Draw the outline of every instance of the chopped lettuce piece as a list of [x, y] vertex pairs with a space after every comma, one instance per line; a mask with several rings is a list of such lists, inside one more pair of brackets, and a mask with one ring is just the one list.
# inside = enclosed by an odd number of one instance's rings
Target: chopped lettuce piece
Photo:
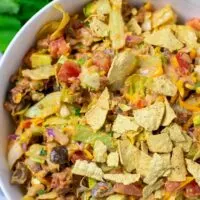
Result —
[[51, 65], [52, 61], [52, 59], [50, 55], [46, 54], [37, 53], [33, 53], [30, 58], [31, 62], [32, 69], [33, 68], [41, 67], [43, 66], [47, 66]]
[[97, 3], [97, 14], [102, 15], [109, 14], [111, 10], [111, 6], [109, 0], [98, 0]]
[[75, 174], [88, 177], [92, 178], [96, 180], [103, 181], [103, 171], [94, 163], [93, 162], [89, 163], [85, 160], [84, 161], [80, 160], [77, 160], [72, 170], [72, 173]]
[[183, 44], [177, 39], [173, 33], [170, 28], [164, 28], [159, 30], [158, 30], [154, 32], [151, 34], [147, 34], [144, 41], [149, 44], [158, 46], [167, 48], [168, 49], [172, 52], [176, 50], [178, 50], [182, 48], [183, 46]]
[[94, 1], [89, 3], [83, 8], [83, 12], [86, 17], [88, 17], [96, 12], [97, 8], [97, 2]]
[[178, 146], [173, 149], [171, 160], [172, 169], [171, 173], [168, 177], [168, 180], [171, 181], [185, 181], [186, 179], [187, 172], [185, 164], [184, 155], [181, 147]]
[[127, 132], [130, 131], [138, 131], [140, 127], [139, 126], [135, 121], [136, 120], [132, 117], [125, 116], [118, 114], [116, 119], [115, 120], [113, 124], [112, 131], [116, 133], [122, 134]]
[[126, 171], [131, 172], [135, 169], [134, 152], [135, 152], [133, 146], [130, 142], [129, 140], [119, 140], [118, 143], [118, 150], [120, 158], [120, 161], [122, 165], [123, 165], [126, 170]]
[[200, 124], [200, 115], [197, 115], [193, 117], [193, 122], [194, 126], [199, 126]]
[[98, 140], [102, 142], [110, 149], [114, 147], [114, 142], [112, 137], [108, 134], [107, 133], [95, 132], [89, 127], [87, 126], [77, 125], [76, 127], [75, 134], [73, 136], [73, 140], [85, 143], [94, 145], [95, 141]]
[[105, 23], [99, 20], [95, 17], [93, 17], [92, 20], [91, 19], [89, 26], [90, 24], [90, 29], [91, 29], [94, 35], [94, 36], [101, 37], [107, 37], [109, 33], [109, 26]]
[[119, 157], [118, 152], [112, 152], [108, 155], [107, 159], [107, 163], [108, 167], [118, 167], [119, 163]]
[[26, 69], [22, 71], [22, 75], [25, 77], [27, 77], [33, 80], [41, 80], [48, 79], [52, 76], [55, 76], [56, 72], [56, 69], [52, 66], [42, 66], [44, 67], [39, 67], [35, 69], [29, 70], [31, 69]]
[[46, 154], [42, 153], [42, 152], [46, 151], [46, 146], [38, 144], [34, 144], [30, 146], [28, 151], [26, 152], [26, 156], [28, 156], [31, 160], [36, 162], [39, 163], [44, 164], [45, 161], [47, 157], [45, 156], [48, 154], [44, 153]]
[[110, 69], [108, 73], [108, 78], [109, 82], [115, 90], [120, 89], [124, 82], [127, 77], [136, 71], [136, 70], [138, 59], [130, 49], [128, 49], [124, 51], [117, 54], [114, 58]]
[[110, 196], [105, 199], [107, 200], [127, 200], [127, 197], [125, 195], [117, 194], [112, 194], [114, 195], [110, 195]]
[[151, 152], [160, 153], [168, 153], [172, 151], [172, 149], [173, 145], [167, 132], [163, 132], [160, 134], [152, 135], [152, 134], [147, 137], [147, 142], [149, 149]]
[[51, 93], [44, 97], [41, 101], [34, 105], [26, 111], [25, 116], [29, 118], [45, 118], [53, 114], [58, 112], [60, 108], [60, 104], [61, 94], [60, 92], [53, 92], [55, 93]]
[[187, 165], [187, 169], [189, 172], [195, 179], [199, 186], [200, 186], [200, 165], [197, 163], [189, 159], [185, 159]]
[[95, 131], [100, 129], [103, 125], [106, 119], [107, 114], [109, 109], [109, 92], [107, 88], [105, 88], [105, 89], [102, 93], [98, 100], [97, 100], [96, 104], [92, 106], [92, 107], [85, 115], [87, 122], [91, 127]]
[[171, 24], [171, 23], [175, 23], [176, 19], [176, 15], [172, 9], [170, 5], [167, 5], [161, 9], [154, 12], [153, 15], [152, 19], [153, 27], [154, 28], [156, 28], [162, 25]]
[[198, 45], [197, 40], [197, 36], [195, 30], [188, 26], [180, 25], [176, 26], [175, 25], [175, 30], [177, 38], [183, 43], [186, 44], [187, 47], [192, 48], [196, 48]]
[[165, 103], [164, 101], [165, 105], [165, 112], [164, 117], [162, 122], [162, 126], [167, 126], [177, 117], [174, 111], [171, 107], [166, 97], [165, 99]]
[[104, 145], [104, 143], [99, 140], [96, 140], [94, 146], [93, 151], [94, 161], [97, 162], [102, 163], [106, 162], [107, 158], [107, 147], [108, 146]]
[[43, 124], [45, 126], [59, 125], [63, 125], [67, 124], [68, 120], [66, 119], [64, 119], [60, 117], [57, 117], [53, 116], [55, 117], [50, 117], [45, 120]]
[[151, 185], [148, 185], [143, 188], [143, 197], [144, 199], [148, 199], [149, 196], [155, 191], [159, 189], [164, 185], [164, 181], [161, 179], [159, 180], [155, 183]]
[[107, 180], [117, 183], [123, 183], [124, 185], [128, 185], [132, 183], [134, 183], [138, 181], [139, 181], [140, 177], [140, 175], [138, 174], [130, 174], [126, 173], [128, 174], [104, 174], [104, 179]]
[[186, 141], [186, 140], [183, 134], [182, 129], [178, 124], [174, 123], [171, 124], [171, 125], [162, 130], [162, 132], [166, 132], [164, 131], [168, 132], [169, 135], [171, 140], [174, 142], [182, 142]]
[[136, 74], [134, 74], [132, 75], [126, 79], [125, 83], [125, 87], [124, 94], [127, 99], [134, 103], [135, 102], [136, 102], [142, 98], [145, 97], [145, 92], [148, 87], [150, 87], [151, 83], [151, 79], [147, 77]]
[[112, 0], [111, 2], [112, 6], [109, 17], [109, 22], [110, 34], [110, 38], [112, 42], [112, 45], [113, 49], [119, 49], [123, 48], [125, 44], [125, 40], [124, 23], [122, 15], [122, 0], [117, 0], [119, 1]]
[[140, 35], [142, 32], [142, 30], [136, 19], [132, 17], [128, 23], [127, 22], [128, 31], [132, 32], [137, 35]]
[[160, 126], [164, 115], [165, 107], [164, 103], [160, 102], [155, 102], [154, 104], [144, 108], [133, 111], [133, 114], [135, 119], [137, 123], [138, 124], [146, 130], [151, 131], [157, 130]]
[[21, 158], [23, 156], [24, 152], [20, 143], [16, 141], [15, 141], [11, 144], [9, 144], [8, 153], [8, 164], [10, 168], [11, 169], [12, 169], [17, 160]]
[[149, 170], [148, 174], [146, 176], [143, 181], [146, 183], [151, 185], [155, 183], [159, 178], [163, 176], [163, 175], [170, 167], [171, 166], [167, 166], [165, 160], [164, 162], [163, 156], [162, 158], [159, 154], [155, 153], [153, 156], [153, 157], [150, 163]]
[[167, 96], [175, 96], [177, 92], [177, 88], [175, 84], [172, 83], [170, 79], [169, 79], [164, 75], [162, 76], [161, 76], [154, 78], [153, 83], [151, 89], [153, 92]]
[[178, 146], [182, 147], [183, 151], [185, 152], [189, 152], [190, 149], [192, 145], [192, 139], [187, 133], [183, 132], [182, 134], [184, 135], [185, 139], [185, 141], [181, 142], [175, 142], [175, 145]]
[[84, 67], [82, 67], [82, 70], [80, 76], [81, 84], [83, 88], [88, 88], [86, 87], [96, 90], [98, 90], [100, 86], [100, 77], [98, 73], [96, 72], [90, 72], [88, 68]]

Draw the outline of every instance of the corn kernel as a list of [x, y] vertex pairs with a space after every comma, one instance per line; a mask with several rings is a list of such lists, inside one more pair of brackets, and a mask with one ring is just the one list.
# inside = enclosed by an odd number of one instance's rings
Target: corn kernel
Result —
[[190, 56], [192, 59], [196, 59], [195, 58], [197, 54], [196, 50], [194, 49], [193, 48], [190, 52]]
[[13, 99], [14, 103], [19, 104], [21, 102], [22, 98], [22, 94], [21, 93], [17, 93], [14, 97]]
[[83, 150], [83, 151], [86, 157], [91, 160], [93, 159], [93, 155], [86, 149]]
[[171, 63], [173, 67], [178, 68], [179, 66], [179, 64], [177, 60], [175, 55], [171, 57]]
[[186, 83], [185, 86], [186, 88], [191, 90], [196, 89], [193, 87], [195, 86], [188, 83]]

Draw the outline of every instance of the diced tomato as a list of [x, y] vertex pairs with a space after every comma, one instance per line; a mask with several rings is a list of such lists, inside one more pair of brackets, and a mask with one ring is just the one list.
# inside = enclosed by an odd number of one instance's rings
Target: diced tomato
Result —
[[178, 52], [176, 56], [179, 66], [180, 73], [183, 75], [187, 75], [189, 73], [190, 69], [190, 65], [189, 60], [186, 59], [188, 55], [184, 53]]
[[58, 73], [58, 79], [60, 82], [69, 83], [69, 79], [71, 78], [75, 78], [78, 77], [81, 71], [78, 65], [79, 64], [74, 63], [76, 62], [70, 61], [66, 61], [61, 67]]
[[141, 99], [137, 101], [136, 106], [138, 109], [144, 108], [146, 105], [146, 101], [142, 99]]
[[173, 192], [180, 186], [181, 182], [171, 181], [166, 181], [165, 184], [165, 188], [166, 192], [168, 192], [172, 193]]
[[97, 52], [96, 52], [93, 57], [92, 60], [93, 58], [93, 63], [102, 70], [106, 72], [106, 74], [109, 70], [111, 66], [111, 57], [103, 52], [99, 52], [101, 51]]
[[196, 197], [200, 197], [200, 188], [198, 184], [194, 181], [192, 181], [192, 182], [188, 184], [185, 188], [185, 196], [188, 198]]
[[75, 163], [77, 159], [78, 160], [87, 160], [87, 158], [85, 156], [83, 151], [77, 151], [72, 155], [70, 161], [71, 159], [72, 163]]
[[61, 56], [62, 55], [68, 55], [68, 54], [70, 51], [70, 47], [68, 43], [67, 44], [64, 38], [64, 37], [62, 37], [58, 39], [50, 42], [50, 47], [49, 45], [50, 51], [50, 53], [53, 58], [56, 58]]
[[113, 191], [120, 194], [128, 195], [132, 196], [141, 197], [142, 195], [142, 187], [138, 184], [134, 183], [136, 184], [132, 184], [126, 185], [120, 183], [116, 183], [113, 188]]
[[198, 18], [194, 18], [190, 20], [187, 22], [187, 26], [188, 25], [197, 30], [200, 31], [200, 19]]

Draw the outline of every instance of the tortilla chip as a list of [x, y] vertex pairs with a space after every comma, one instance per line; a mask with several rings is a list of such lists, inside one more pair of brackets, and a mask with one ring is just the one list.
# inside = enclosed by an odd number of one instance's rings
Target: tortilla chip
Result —
[[169, 79], [164, 75], [157, 77], [154, 78], [153, 83], [151, 89], [154, 92], [162, 95], [169, 96], [175, 96], [177, 92], [177, 88], [176, 85], [173, 84], [170, 79]]
[[104, 145], [104, 143], [99, 140], [96, 140], [94, 146], [93, 154], [94, 158], [94, 161], [97, 162], [102, 163], [106, 162], [107, 158], [107, 147], [108, 146]]
[[185, 46], [192, 48], [196, 48], [198, 46], [197, 39], [198, 39], [196, 34], [195, 30], [188, 26], [182, 25], [177, 25], [179, 26], [175, 26], [175, 29], [176, 35], [179, 41], [180, 41], [185, 44], [187, 45]]
[[182, 147], [182, 148], [184, 152], [189, 152], [190, 149], [192, 145], [192, 139], [187, 133], [183, 132], [182, 134], [184, 135], [185, 139], [185, 141], [181, 142], [175, 142], [175, 146], [178, 146]]
[[168, 24], [169, 23], [175, 22], [176, 18], [176, 14], [175, 14], [170, 5], [167, 5], [161, 9], [158, 10], [153, 13], [152, 20], [153, 28], [159, 27], [159, 26]]
[[107, 160], [107, 165], [110, 167], [118, 167], [119, 163], [119, 156], [117, 152], [112, 152], [108, 155]]
[[120, 158], [120, 161], [122, 165], [123, 165], [126, 170], [126, 171], [130, 172], [134, 170], [135, 168], [134, 155], [134, 151], [135, 153], [133, 145], [131, 144], [129, 140], [119, 140], [118, 143], [118, 150]]
[[200, 186], [200, 164], [197, 163], [189, 159], [185, 159], [187, 165], [187, 169], [192, 176], [194, 177], [198, 185]]
[[147, 154], [148, 154], [148, 146], [146, 142], [142, 141], [140, 142], [141, 150], [142, 151]]
[[147, 139], [147, 143], [150, 151], [156, 153], [170, 153], [172, 151], [173, 145], [167, 132], [163, 132], [163, 133], [155, 135], [149, 135], [149, 137]]
[[88, 163], [88, 161], [84, 160], [77, 160], [72, 170], [72, 173], [75, 174], [88, 177], [92, 178], [96, 180], [103, 181], [103, 173], [102, 169], [98, 167], [95, 163], [91, 162], [92, 163]]
[[144, 41], [149, 44], [158, 46], [167, 48], [168, 49], [172, 52], [176, 50], [178, 50], [182, 48], [183, 46], [183, 44], [177, 39], [173, 33], [170, 28], [163, 28], [161, 29], [156, 31], [151, 34], [146, 35], [145, 39]]
[[115, 195], [110, 195], [110, 196], [105, 199], [107, 200], [127, 200], [127, 197], [125, 195], [117, 194], [113, 194]]
[[162, 122], [162, 126], [168, 126], [176, 117], [176, 115], [174, 111], [171, 107], [166, 97], [165, 100], [165, 114]]
[[130, 185], [128, 184], [134, 183], [138, 181], [139, 181], [140, 177], [140, 175], [138, 174], [104, 174], [104, 179], [117, 183], [121, 183], [125, 185]]
[[136, 67], [137, 65], [138, 59], [135, 55], [131, 50], [126, 50], [122, 52], [117, 54], [114, 59], [112, 63], [112, 65], [108, 73], [108, 79], [110, 83], [113, 87], [115, 90], [120, 89], [124, 82], [126, 78], [130, 75], [135, 71], [136, 71]]
[[168, 166], [168, 170], [162, 175], [165, 177], [167, 177], [171, 172], [171, 154], [170, 153], [166, 153], [164, 154], [159, 154], [162, 158], [164, 161], [166, 166]]
[[[148, 174], [149, 170], [150, 163], [152, 159], [150, 156], [145, 153], [141, 151], [137, 148], [134, 146], [133, 145], [134, 154], [134, 158], [135, 166], [137, 174], [140, 174], [142, 176], [146, 176]], [[131, 160], [130, 158], [129, 161]]]
[[177, 124], [176, 123], [172, 123], [172, 124], [164, 129], [163, 129], [161, 133], [167, 132], [169, 134], [170, 138], [173, 142], [182, 142], [186, 141], [185, 137], [182, 131], [182, 128]]
[[113, 124], [112, 130], [113, 132], [121, 134], [129, 131], [138, 131], [140, 127], [135, 121], [136, 120], [132, 117], [125, 116], [118, 114], [116, 119]]
[[159, 189], [164, 185], [164, 181], [162, 179], [158, 181], [152, 185], [148, 185], [143, 188], [143, 199], [147, 199], [153, 192]]
[[107, 88], [105, 88], [105, 89], [97, 101], [95, 105], [92, 106], [92, 107], [85, 115], [87, 122], [91, 127], [95, 131], [100, 129], [103, 125], [106, 119], [107, 114], [109, 109], [109, 93]]
[[181, 147], [177, 146], [179, 147], [175, 147], [173, 150], [171, 161], [172, 169], [171, 173], [168, 178], [169, 181], [185, 181], [186, 179], [186, 177], [187, 173], [185, 164], [184, 155]]
[[140, 125], [142, 127], [146, 129], [144, 130], [152, 131], [156, 130], [160, 127], [161, 121], [162, 121], [165, 109], [164, 103], [160, 102], [155, 102], [154, 104], [149, 106], [145, 108], [140, 109], [133, 111], [134, 117], [136, 121], [136, 123]]
[[169, 166], [165, 165], [167, 164], [164, 160], [160, 155], [155, 153], [153, 156], [153, 157], [150, 163], [149, 170], [148, 174], [147, 175], [144, 179], [143, 181], [146, 183], [151, 185], [155, 183], [159, 178], [163, 176], [164, 173], [168, 170]]
[[136, 35], [140, 35], [142, 32], [142, 30], [136, 19], [132, 17], [128, 23], [127, 24], [128, 31], [131, 32], [135, 33]]

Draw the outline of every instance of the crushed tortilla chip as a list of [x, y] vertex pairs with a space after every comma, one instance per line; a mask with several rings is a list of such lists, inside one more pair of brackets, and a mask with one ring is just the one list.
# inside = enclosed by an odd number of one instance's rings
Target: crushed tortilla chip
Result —
[[107, 158], [107, 147], [108, 146], [104, 145], [104, 143], [99, 140], [96, 140], [94, 146], [93, 154], [94, 158], [94, 161], [97, 162], [102, 163], [106, 162]]
[[170, 79], [168, 79], [165, 75], [161, 75], [163, 76], [155, 77], [152, 85], [151, 90], [156, 93], [167, 96], [175, 96], [177, 92], [177, 88], [175, 84], [172, 83]]
[[109, 109], [109, 93], [107, 88], [105, 88], [105, 89], [97, 101], [95, 105], [92, 106], [92, 107], [85, 115], [87, 122], [91, 127], [95, 131], [100, 129], [103, 125], [106, 119], [107, 114]]
[[163, 133], [155, 135], [149, 135], [149, 137], [147, 139], [147, 143], [150, 151], [156, 153], [170, 153], [172, 151], [173, 145], [167, 132], [163, 132]]
[[183, 132], [182, 134], [184, 135], [185, 139], [185, 141], [181, 142], [175, 142], [176, 147], [177, 146], [181, 146], [184, 152], [189, 152], [190, 149], [192, 145], [192, 139], [187, 133]]
[[197, 41], [197, 36], [195, 30], [188, 26], [180, 25], [176, 26], [175, 27], [175, 32], [177, 37], [182, 43], [186, 44], [187, 47], [192, 48], [196, 48], [198, 46]]
[[137, 182], [140, 178], [140, 175], [138, 174], [104, 174], [104, 179], [114, 182], [119, 183], [123, 183], [125, 185], [129, 185], [129, 184]]
[[183, 46], [183, 44], [177, 39], [173, 33], [170, 28], [163, 28], [161, 29], [156, 31], [151, 34], [147, 34], [144, 41], [149, 44], [167, 48], [168, 49], [172, 52], [176, 50], [178, 50], [182, 48]]
[[184, 137], [181, 127], [177, 124], [175, 123], [171, 123], [173, 124], [169, 124], [171, 125], [162, 130], [162, 132], [168, 132], [169, 135], [171, 140], [174, 142], [182, 142], [186, 141], [185, 137]]
[[134, 170], [135, 169], [134, 156], [134, 151], [135, 153], [133, 146], [129, 140], [119, 140], [118, 143], [118, 150], [120, 158], [120, 161], [121, 163], [128, 172], [130, 172]]
[[148, 174], [147, 175], [144, 179], [143, 181], [146, 183], [151, 185], [155, 183], [159, 178], [163, 176], [163, 175], [169, 168], [169, 167], [162, 157], [158, 154], [156, 152], [153, 156], [153, 157], [150, 163], [149, 170]]
[[140, 127], [135, 121], [136, 120], [132, 117], [125, 116], [118, 114], [116, 119], [113, 124], [112, 131], [120, 134], [125, 133], [129, 131], [138, 131]]
[[128, 23], [127, 22], [128, 31], [135, 33], [136, 35], [140, 35], [142, 32], [142, 30], [136, 19], [132, 17]]
[[197, 163], [189, 159], [185, 159], [187, 165], [187, 169], [189, 172], [195, 179], [198, 185], [200, 186], [200, 165]]
[[171, 172], [171, 154], [170, 153], [166, 153], [164, 154], [159, 154], [162, 158], [164, 161], [166, 166], [168, 166], [168, 170], [163, 174], [163, 177], [167, 177]]
[[118, 152], [112, 152], [108, 155], [107, 160], [107, 165], [110, 167], [118, 167], [119, 163], [119, 157]]
[[164, 113], [165, 109], [164, 103], [160, 102], [155, 102], [154, 104], [144, 108], [133, 111], [133, 114], [136, 121], [141, 127], [145, 128], [145, 130], [152, 131], [157, 130], [159, 127], [163, 118]]
[[110, 196], [105, 199], [107, 200], [127, 200], [127, 197], [125, 195], [117, 194], [113, 194], [115, 195], [110, 195]]
[[[137, 174], [140, 174], [142, 176], [146, 176], [148, 174], [149, 170], [150, 163], [152, 159], [149, 155], [141, 151], [137, 148], [134, 146], [133, 145], [134, 154], [134, 158], [133, 160], [135, 161], [135, 165]], [[130, 161], [130, 158], [129, 159]]]
[[173, 149], [173, 151], [171, 161], [172, 169], [171, 173], [168, 178], [169, 181], [185, 181], [186, 179], [186, 177], [187, 173], [185, 164], [184, 155], [181, 147], [178, 146]]
[[176, 19], [176, 15], [172, 9], [170, 5], [167, 5], [161, 9], [154, 12], [152, 17], [152, 21], [153, 27], [154, 28], [158, 27], [162, 25], [171, 24], [172, 22], [175, 23]]
[[138, 59], [133, 52], [129, 49], [117, 54], [114, 58], [110, 69], [108, 73], [108, 78], [109, 82], [113, 88], [114, 89], [120, 89], [124, 82], [127, 77], [136, 71], [136, 67], [137, 65]]
[[164, 181], [161, 179], [159, 180], [155, 183], [151, 185], [148, 185], [143, 188], [143, 198], [144, 200], [148, 198], [153, 192], [159, 189], [164, 185]]
[[165, 112], [164, 117], [162, 122], [162, 126], [168, 126], [176, 117], [176, 115], [174, 111], [171, 107], [166, 97], [165, 99], [165, 103], [164, 101], [165, 105]]
[[85, 160], [77, 160], [72, 170], [72, 173], [75, 174], [83, 176], [86, 176], [92, 178], [96, 180], [103, 181], [103, 171], [93, 162], [89, 163]]

